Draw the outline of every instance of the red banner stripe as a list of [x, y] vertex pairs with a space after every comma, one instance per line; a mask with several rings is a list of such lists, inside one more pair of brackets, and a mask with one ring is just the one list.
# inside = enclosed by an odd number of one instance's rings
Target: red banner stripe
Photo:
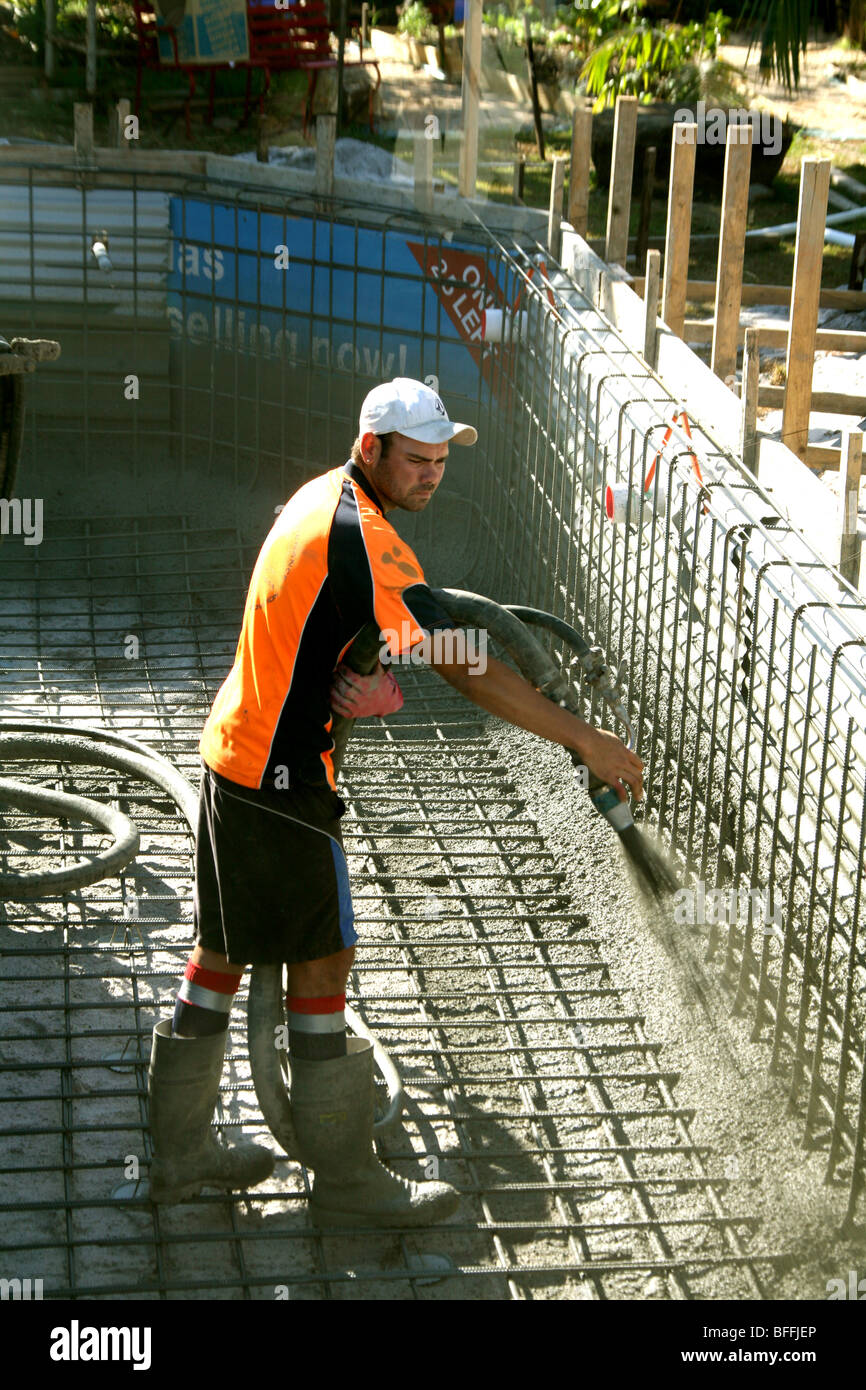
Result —
[[346, 997], [345, 993], [337, 995], [309, 998], [286, 995], [286, 1007], [289, 1012], [301, 1014], [325, 1014], [337, 1012], [345, 1009]]
[[233, 995], [238, 991], [242, 977], [230, 974], [214, 971], [189, 962], [185, 971], [185, 978], [191, 982], [202, 987], [222, 994]]

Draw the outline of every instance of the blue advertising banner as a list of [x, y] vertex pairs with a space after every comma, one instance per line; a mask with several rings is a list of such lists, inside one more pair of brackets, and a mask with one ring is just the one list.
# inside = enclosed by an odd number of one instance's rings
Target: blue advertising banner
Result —
[[280, 358], [384, 380], [394, 375], [425, 376], [431, 372], [473, 394], [478, 372], [489, 382], [490, 349], [483, 350], [482, 310], [503, 305], [503, 294], [483, 251], [466, 243], [424, 240], [409, 233], [226, 206], [198, 200], [173, 198], [170, 207], [171, 245], [168, 310], [174, 337], [258, 358]]

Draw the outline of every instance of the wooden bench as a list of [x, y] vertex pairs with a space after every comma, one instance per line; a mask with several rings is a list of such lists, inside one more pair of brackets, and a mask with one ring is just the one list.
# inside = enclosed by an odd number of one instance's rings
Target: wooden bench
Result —
[[[331, 34], [325, 0], [301, 0], [285, 9], [256, 0], [247, 0], [248, 59], [233, 63], [189, 63], [179, 59], [176, 29], [158, 22], [156, 11], [149, 0], [135, 0], [134, 7], [138, 44], [135, 110], [139, 114], [143, 71], [145, 67], [164, 71], [179, 70], [187, 75], [189, 86], [185, 107], [187, 137], [191, 135], [190, 109], [196, 88], [198, 73], [207, 72], [209, 76], [208, 122], [212, 122], [214, 110], [214, 85], [216, 71], [230, 66], [247, 71], [243, 122], [250, 116], [252, 72], [257, 69], [263, 71], [264, 81], [258, 100], [260, 112], [270, 87], [272, 72], [300, 70], [309, 74], [303, 124], [306, 135], [320, 71], [338, 68], [338, 55], [331, 50]], [[343, 67], [369, 66], [375, 69], [376, 81], [369, 94], [368, 116], [371, 132], [374, 128], [374, 97], [382, 81], [378, 61], [372, 58], [349, 58], [344, 56]], [[174, 62], [160, 58], [158, 35], [168, 37], [173, 49]]]

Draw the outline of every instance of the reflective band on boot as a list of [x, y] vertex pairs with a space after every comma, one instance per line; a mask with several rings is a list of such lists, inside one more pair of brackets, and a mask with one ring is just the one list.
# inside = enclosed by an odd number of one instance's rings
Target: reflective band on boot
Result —
[[155, 1151], [150, 1170], [150, 1195], [152, 1202], [175, 1203], [198, 1194], [203, 1186], [246, 1189], [266, 1179], [273, 1172], [274, 1156], [270, 1150], [254, 1144], [242, 1144], [230, 1149], [220, 1145], [211, 1132], [211, 1119], [217, 1101], [225, 1051], [226, 1033], [196, 1038], [171, 1037], [171, 1020], [163, 1020], [154, 1029], [148, 1084], [150, 1103], [150, 1125]]
[[323, 1061], [292, 1060], [292, 1112], [301, 1160], [315, 1171], [310, 1211], [319, 1225], [398, 1227], [424, 1226], [448, 1218], [456, 1209], [460, 1198], [454, 1188], [442, 1182], [414, 1182], [398, 1177], [378, 1161], [373, 1148], [374, 1100], [373, 1050], [369, 1040], [349, 1038], [347, 1056]]

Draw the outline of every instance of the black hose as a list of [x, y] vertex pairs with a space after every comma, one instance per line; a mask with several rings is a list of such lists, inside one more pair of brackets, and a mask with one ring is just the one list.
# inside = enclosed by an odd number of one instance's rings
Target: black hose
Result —
[[452, 589], [435, 589], [431, 592], [453, 620], [463, 626], [473, 625], [485, 629], [509, 652], [522, 674], [545, 695], [577, 714], [579, 702], [569, 680], [527, 629], [524, 623], [508, 608], [480, 595], [467, 591]]
[[[486, 628], [496, 641], [508, 651], [523, 676], [544, 694], [575, 715], [579, 715], [579, 701], [573, 686], [517, 615], [521, 610], [516, 604], [512, 610], [479, 595], [464, 591], [441, 589], [432, 592], [455, 622]], [[635, 868], [641, 888], [659, 902], [678, 889], [678, 882], [662, 856], [646, 841], [635, 824], [628, 803], [589, 770], [587, 790], [593, 805], [615, 830], [631, 863]], [[552, 615], [531, 608], [522, 610], [530, 621], [543, 620], [543, 625], [575, 642], [578, 652], [585, 647], [587, 655], [592, 652], [579, 632]], [[579, 755], [570, 751], [572, 762], [579, 766]]]
[[562, 638], [582, 657], [591, 656], [591, 648], [579, 630], [560, 618], [546, 611], [529, 606], [508, 604], [503, 606], [506, 610], [527, 624], [541, 626]]
[[[359, 674], [369, 674], [374, 670], [383, 644], [383, 640], [378, 625], [372, 622], [365, 625], [355, 637], [344, 659], [345, 664]], [[333, 715], [331, 734], [334, 745], [332, 755], [335, 777], [339, 772], [345, 752], [355, 721], [338, 715]]]
[[19, 376], [0, 377], [0, 499], [11, 500], [15, 482], [23, 432], [23, 383]]
[[[465, 591], [442, 589], [432, 592], [456, 623], [476, 625], [486, 629], [498, 643], [508, 651], [523, 676], [544, 695], [579, 717], [579, 699], [570, 681], [518, 617], [508, 609], [485, 597]], [[618, 832], [633, 822], [627, 805], [590, 771], [588, 781], [588, 790], [597, 807], [610, 821]], [[571, 752], [572, 762], [579, 764], [578, 754]], [[603, 804], [599, 806], [597, 798], [602, 796]], [[609, 812], [615, 812], [615, 819], [611, 819]]]
[[476, 625], [487, 630], [494, 639], [508, 651], [523, 676], [544, 694], [572, 712], [577, 713], [579, 702], [570, 681], [514, 612], [509, 608], [480, 595], [466, 591], [450, 589], [433, 589], [433, 595], [454, 621], [462, 625]]
[[606, 665], [600, 647], [591, 648], [579, 630], [564, 620], [546, 611], [521, 605], [505, 605], [507, 610], [531, 626], [539, 626], [548, 630], [565, 641], [576, 653], [584, 671], [586, 681], [608, 705], [616, 719], [623, 724], [627, 732], [627, 746], [632, 750], [635, 745], [635, 734], [627, 710], [624, 705], [618, 689], [619, 680]]

